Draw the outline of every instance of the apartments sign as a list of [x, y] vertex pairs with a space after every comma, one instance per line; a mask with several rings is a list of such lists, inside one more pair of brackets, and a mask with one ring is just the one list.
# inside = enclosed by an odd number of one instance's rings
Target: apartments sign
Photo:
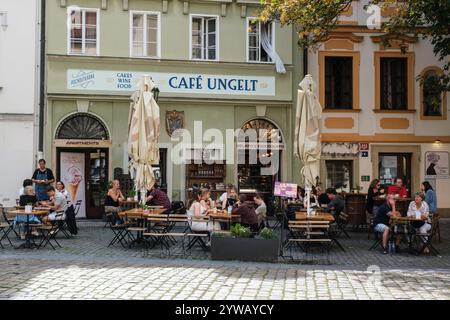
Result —
[[139, 80], [143, 75], [147, 75], [151, 76], [161, 92], [173, 93], [204, 94], [248, 95], [275, 96], [275, 78], [268, 76], [226, 75], [171, 73], [146, 72], [111, 71], [99, 70], [67, 69], [67, 89], [72, 90], [81, 90], [127, 92], [131, 93], [137, 89], [137, 84]]

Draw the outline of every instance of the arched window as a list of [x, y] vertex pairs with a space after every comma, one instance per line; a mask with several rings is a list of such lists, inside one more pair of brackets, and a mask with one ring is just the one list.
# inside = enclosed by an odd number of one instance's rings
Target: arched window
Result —
[[102, 140], [109, 140], [109, 134], [107, 129], [104, 123], [94, 115], [86, 113], [77, 113], [66, 118], [59, 126], [56, 133], [56, 139], [79, 139]]
[[444, 108], [445, 94], [441, 91], [440, 75], [442, 71], [436, 67], [428, 68], [422, 72], [421, 97], [421, 115], [424, 117], [445, 118], [445, 106]]
[[269, 121], [265, 119], [254, 119], [248, 121], [242, 125], [241, 129], [244, 131], [245, 137], [246, 142], [255, 140], [253, 136], [248, 134], [247, 130], [251, 129], [255, 130], [256, 136], [257, 141], [262, 142], [269, 142], [282, 143], [282, 137], [280, 131], [276, 125]]

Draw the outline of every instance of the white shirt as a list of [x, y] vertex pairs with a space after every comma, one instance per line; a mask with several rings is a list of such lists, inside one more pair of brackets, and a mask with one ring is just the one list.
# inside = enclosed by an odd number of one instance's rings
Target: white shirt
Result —
[[223, 204], [223, 201], [227, 199], [228, 195], [227, 196], [227, 192], [226, 192], [222, 193], [222, 194], [219, 199], [221, 204], [222, 202]]

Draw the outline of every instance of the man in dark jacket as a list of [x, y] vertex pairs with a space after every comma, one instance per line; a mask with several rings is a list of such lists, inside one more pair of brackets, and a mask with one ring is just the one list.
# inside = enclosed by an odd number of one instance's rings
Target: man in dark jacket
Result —
[[[400, 216], [400, 212], [396, 211], [396, 206], [395, 208], [396, 202], [393, 194], [389, 194], [385, 203], [379, 207], [373, 221], [373, 226], [375, 231], [382, 234], [382, 239], [383, 253], [385, 254], [389, 252], [387, 247], [390, 236], [390, 217]], [[395, 245], [396, 247], [396, 251], [399, 251], [399, 246], [401, 239], [401, 235], [396, 235], [396, 241]]]
[[337, 194], [336, 189], [332, 188], [327, 188], [326, 192], [330, 201], [328, 204], [328, 209], [331, 210], [335, 217], [340, 215], [339, 214], [343, 211], [344, 211], [345, 204], [345, 200], [344, 199], [341, 195]]
[[242, 225], [249, 228], [254, 232], [258, 232], [258, 218], [255, 210], [253, 206], [247, 202], [247, 197], [245, 194], [241, 194], [240, 196], [239, 194], [239, 200], [235, 205], [232, 211], [232, 214], [235, 214], [240, 215], [241, 219], [241, 225]]

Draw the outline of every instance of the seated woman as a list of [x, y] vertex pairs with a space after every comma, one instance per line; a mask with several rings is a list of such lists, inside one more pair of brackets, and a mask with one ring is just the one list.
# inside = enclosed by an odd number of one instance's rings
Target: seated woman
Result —
[[255, 210], [258, 218], [258, 222], [259, 228], [261, 228], [265, 227], [265, 224], [267, 212], [267, 208], [262, 195], [258, 193], [257, 193], [254, 198], [254, 202], [256, 203], [257, 207]]
[[366, 202], [366, 211], [371, 215], [376, 214], [377, 209], [378, 211], [378, 206], [375, 205], [375, 200], [373, 199], [384, 193], [384, 189], [382, 193], [382, 189], [380, 180], [379, 179], [376, 179], [372, 180], [368, 189], [367, 197]]
[[[194, 216], [205, 216], [209, 214], [212, 210], [207, 203], [210, 196], [210, 191], [207, 189], [201, 189], [194, 195], [190, 206], [188, 211], [187, 209], [187, 214], [190, 219], [195, 218]], [[208, 221], [202, 222], [204, 221], [190, 221], [190, 226], [192, 231], [204, 231], [210, 233], [214, 230], [220, 230], [220, 223], [213, 223]]]
[[[25, 187], [24, 188], [24, 194], [20, 196], [20, 198], [19, 202], [20, 206], [25, 206], [30, 204], [34, 206], [35, 205], [36, 205], [38, 201], [34, 190], [32, 186], [27, 186]], [[16, 216], [13, 222], [13, 225], [25, 223], [27, 222], [27, 217], [30, 224], [32, 224], [41, 223], [41, 222], [36, 216], [32, 215], [26, 216], [28, 215], [16, 215]], [[20, 234], [21, 238], [25, 238], [25, 230], [20, 230]]]
[[238, 200], [237, 191], [235, 187], [231, 187], [229, 193], [227, 193], [227, 197], [222, 203], [222, 207], [225, 211], [229, 206], [233, 207], [237, 201]]
[[66, 198], [70, 195], [69, 194], [67, 190], [66, 191], [65, 186], [63, 182], [62, 181], [58, 181], [56, 184], [56, 190], [63, 194]]
[[[419, 234], [425, 234], [431, 229], [431, 225], [428, 220], [429, 218], [429, 208], [428, 204], [424, 201], [424, 197], [422, 193], [417, 192], [414, 197], [414, 201], [411, 201], [408, 208], [407, 215], [412, 217], [419, 213], [421, 217], [424, 221], [415, 221], [411, 224], [414, 228], [419, 229]], [[428, 248], [424, 248], [424, 254], [429, 252]]]
[[108, 191], [105, 201], [105, 211], [106, 215], [111, 214], [111, 223], [114, 225], [122, 224], [123, 220], [119, 216], [119, 212], [121, 212], [121, 208], [118, 201], [126, 200], [122, 193], [120, 189], [120, 183], [117, 179], [112, 182], [111, 188]]

